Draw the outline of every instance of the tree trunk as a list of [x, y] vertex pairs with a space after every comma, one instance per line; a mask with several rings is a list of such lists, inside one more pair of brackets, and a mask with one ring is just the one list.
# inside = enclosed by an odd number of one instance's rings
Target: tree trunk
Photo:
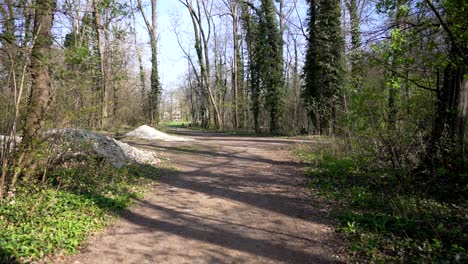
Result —
[[56, 4], [55, 0], [37, 0], [34, 21], [34, 26], [33, 30], [35, 38], [35, 42], [32, 49], [31, 60], [31, 68], [32, 85], [28, 103], [26, 119], [23, 133], [22, 148], [26, 149], [32, 146], [34, 139], [38, 136], [44, 125], [45, 115], [50, 102], [51, 92], [51, 83], [48, 68], [51, 52], [52, 36], [51, 31], [53, 20], [53, 10]]
[[145, 91], [146, 87], [146, 83], [144, 70], [142, 58], [141, 51], [140, 47], [138, 46], [136, 32], [136, 19], [134, 10], [133, 5], [133, 0], [132, 2], [132, 18], [133, 28], [132, 32], [134, 40], [134, 45], [136, 50], [138, 63], [139, 67], [140, 87], [141, 100], [142, 106], [142, 111], [144, 115], [146, 108], [145, 106], [146, 104], [146, 93]]
[[100, 127], [102, 130], [107, 123], [108, 114], [107, 111], [108, 92], [107, 85], [107, 77], [105, 65], [105, 50], [103, 36], [103, 28], [101, 20], [100, 7], [99, 9], [97, 0], [93, 0], [93, 19], [94, 27], [96, 31], [97, 39], [98, 52], [100, 67], [100, 80], [101, 102], [101, 110]]
[[233, 21], [233, 59], [232, 82], [233, 97], [234, 103], [234, 128], [239, 128], [238, 102], [238, 63], [239, 57], [238, 34], [238, 24], [237, 5], [237, 1], [231, 1], [231, 14]]
[[[458, 57], [454, 48], [449, 52], [453, 62], [449, 62], [444, 71], [444, 77], [442, 89], [438, 92], [437, 96], [438, 100], [436, 117], [433, 130], [430, 150], [431, 155], [440, 155], [431, 157], [437, 159], [452, 153], [446, 153], [446, 148], [442, 148], [442, 145], [447, 146], [447, 140], [454, 145], [459, 144], [456, 151], [460, 159], [464, 160], [465, 154], [465, 150], [464, 137], [465, 133], [466, 119], [468, 112], [468, 81], [464, 78], [468, 73], [468, 68], [462, 63], [455, 61]], [[435, 162], [441, 162], [436, 160]]]
[[357, 0], [350, 0], [346, 3], [350, 18], [351, 30], [351, 54], [350, 58], [351, 66], [351, 81], [354, 89], [362, 89], [363, 73], [362, 56], [361, 47], [360, 24], [360, 19], [358, 13]]
[[151, 0], [151, 15], [152, 13], [151, 21], [148, 19], [143, 9], [141, 0], [138, 0], [138, 7], [143, 16], [144, 20], [150, 36], [151, 54], [152, 52], [151, 59], [152, 67], [150, 81], [151, 79], [151, 86], [149, 99], [150, 121], [153, 124], [159, 124], [160, 112], [160, 92], [161, 94], [159, 79], [158, 71], [157, 50], [157, 0]]

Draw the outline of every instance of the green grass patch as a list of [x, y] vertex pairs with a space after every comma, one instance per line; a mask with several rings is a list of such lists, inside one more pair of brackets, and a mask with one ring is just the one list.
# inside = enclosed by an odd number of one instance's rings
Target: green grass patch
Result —
[[189, 121], [171, 121], [173, 122], [167, 121], [162, 123], [162, 126], [173, 128], [181, 128], [188, 127], [190, 123]]
[[92, 161], [72, 166], [57, 167], [50, 172], [45, 183], [25, 180], [5, 199], [0, 207], [0, 263], [20, 262], [27, 263], [38, 260], [52, 254], [67, 254], [76, 252], [78, 246], [91, 234], [101, 229], [132, 203], [132, 198], [141, 197], [162, 174], [166, 173], [166, 169], [159, 169], [149, 166], [133, 165], [117, 169], [110, 165], [96, 162]]
[[391, 173], [377, 169], [368, 161], [359, 157], [348, 155], [333, 154], [329, 151], [313, 150], [296, 150], [296, 156], [309, 165], [306, 174], [308, 181], [309, 187], [316, 189], [324, 196], [334, 201], [336, 205], [332, 213], [340, 222], [338, 229], [348, 238], [350, 261], [364, 263], [466, 263], [468, 259], [466, 253], [468, 242], [466, 201], [461, 200], [457, 202], [440, 199], [437, 195], [420, 190], [410, 192], [398, 187], [398, 183]]

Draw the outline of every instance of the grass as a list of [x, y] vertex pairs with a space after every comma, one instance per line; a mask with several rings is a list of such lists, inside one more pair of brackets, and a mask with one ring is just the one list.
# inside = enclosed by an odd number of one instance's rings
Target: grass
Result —
[[343, 154], [334, 154], [329, 151], [321, 150], [299, 149], [295, 154], [303, 161], [309, 165], [306, 174], [310, 187], [318, 190], [320, 194], [335, 202], [333, 214], [339, 221], [340, 225], [337, 230], [346, 235], [349, 244], [348, 251], [351, 262], [366, 263], [467, 263], [468, 233], [466, 229], [467, 218], [466, 201], [448, 201], [440, 198], [432, 193], [420, 191], [402, 191], [392, 174], [375, 168], [372, 163], [355, 156]]
[[173, 128], [179, 128], [188, 127], [190, 123], [189, 121], [167, 121], [160, 124], [163, 126]]
[[34, 262], [53, 255], [74, 253], [80, 244], [93, 233], [98, 231], [107, 225], [120, 213], [132, 203], [132, 199], [143, 195], [162, 174], [166, 173], [166, 169], [158, 169], [151, 166], [133, 165], [117, 169], [109, 165], [91, 159], [85, 163], [58, 167], [49, 173], [46, 183], [36, 182], [31, 179], [25, 180], [5, 199], [0, 207], [0, 263], [25, 263]]
[[256, 133], [252, 130], [239, 129], [229, 128], [224, 128], [223, 130], [217, 129], [213, 127], [206, 128], [196, 125], [189, 127], [190, 122], [165, 122], [160, 125], [158, 129], [165, 132], [171, 132], [170, 129], [179, 128], [186, 128], [197, 131], [211, 132], [215, 132], [223, 134], [229, 136], [240, 136], [263, 137], [268, 137], [272, 136], [277, 137], [288, 137], [288, 135], [284, 134], [275, 135], [267, 132]]

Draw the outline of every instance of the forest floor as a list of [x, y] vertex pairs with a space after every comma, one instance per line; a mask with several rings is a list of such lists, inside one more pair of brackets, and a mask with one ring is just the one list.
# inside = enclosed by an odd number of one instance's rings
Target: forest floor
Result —
[[268, 137], [248, 137], [230, 136], [219, 133], [179, 129], [172, 132], [197, 140], [188, 142], [158, 142], [142, 140], [125, 140], [132, 146], [156, 151], [167, 157], [177, 170], [162, 178], [153, 191], [122, 214], [121, 218], [103, 232], [92, 239], [83, 247], [78, 255], [67, 257], [65, 263], [225, 263], [341, 263], [345, 261], [341, 253], [342, 243], [327, 219], [327, 204], [304, 188], [304, 177], [299, 164], [291, 162], [290, 150], [297, 144], [306, 141]]

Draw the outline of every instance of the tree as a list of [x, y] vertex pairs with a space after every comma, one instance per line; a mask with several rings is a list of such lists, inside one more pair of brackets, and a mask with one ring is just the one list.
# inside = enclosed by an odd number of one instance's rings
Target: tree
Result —
[[363, 84], [363, 64], [361, 44], [360, 19], [358, 11], [358, 0], [346, 0], [346, 6], [350, 17], [351, 37], [351, 54], [350, 58], [351, 70], [351, 84], [354, 89], [361, 89]]
[[[261, 105], [260, 97], [261, 93], [260, 89], [260, 69], [259, 71], [260, 60], [259, 43], [257, 38], [259, 27], [258, 17], [259, 15], [258, 10], [249, 2], [243, 2], [241, 16], [243, 28], [244, 28], [245, 36], [244, 35], [247, 50], [248, 64], [248, 72], [247, 76], [249, 85], [251, 103], [253, 115], [254, 129], [256, 133], [260, 133], [259, 117], [260, 113]], [[251, 14], [249, 10], [249, 6], [255, 11], [255, 15]]]
[[[211, 78], [211, 66], [209, 52], [209, 42], [211, 35], [211, 17], [205, 1], [196, 0], [196, 10], [193, 6], [191, 0], [184, 0], [186, 1], [178, 0], [188, 9], [192, 22], [194, 31], [195, 43], [195, 48], [200, 68], [200, 71], [203, 78], [203, 84], [206, 88], [209, 103], [210, 102], [213, 114], [214, 124], [216, 128], [221, 128], [222, 122], [217, 102], [213, 90]], [[202, 20], [202, 10], [205, 17], [205, 21]], [[204, 24], [207, 28], [205, 29]]]
[[157, 0], [151, 0], [151, 22], [143, 10], [142, 1], [138, 0], [138, 7], [143, 16], [146, 26], [150, 36], [151, 56], [151, 61], [152, 65], [151, 72], [151, 86], [149, 99], [150, 115], [150, 122], [153, 124], [159, 124], [160, 108], [160, 104], [161, 86], [159, 80], [158, 70], [157, 47], [157, 37], [158, 39], [157, 30]]
[[239, 121], [239, 106], [238, 108], [239, 101], [238, 97], [239, 87], [239, 64], [240, 60], [239, 39], [239, 32], [238, 34], [239, 27], [238, 0], [232, 0], [226, 1], [224, 0], [225, 5], [229, 7], [230, 15], [232, 18], [232, 25], [233, 47], [233, 54], [232, 75], [232, 79], [231, 84], [232, 82], [233, 102], [233, 116], [234, 120], [233, 120], [235, 128], [239, 128], [241, 123]]
[[101, 92], [101, 111], [100, 126], [102, 130], [107, 122], [108, 115], [107, 111], [108, 93], [108, 84], [106, 66], [105, 45], [103, 37], [103, 31], [105, 30], [101, 17], [102, 6], [99, 0], [93, 0], [93, 18], [94, 28], [96, 33], [97, 43], [97, 48], [99, 60], [100, 70], [100, 75], [99, 80]]
[[[136, 18], [134, 9], [133, 4], [133, 0], [132, 2], [132, 8], [131, 6], [132, 14], [131, 12], [132, 20], [132, 31], [134, 39], [134, 44], [137, 55], [138, 63], [139, 67], [140, 87], [141, 96], [142, 102], [149, 101], [147, 100], [146, 99], [146, 85], [145, 74], [143, 64], [142, 56], [141, 54], [141, 50], [137, 43], [136, 24]], [[144, 113], [146, 109], [145, 105], [145, 103], [142, 103], [142, 109]]]
[[[432, 153], [442, 152], [442, 157], [451, 153], [457, 153], [463, 171], [466, 159], [466, 152], [465, 133], [467, 124], [468, 108], [468, 40], [466, 36], [466, 28], [468, 28], [468, 22], [466, 19], [466, 12], [468, 5], [465, 1], [449, 0], [443, 1], [438, 7], [431, 1], [425, 0], [425, 2], [433, 13], [442, 28], [448, 47], [447, 60], [443, 69], [443, 82], [441, 87], [437, 90], [437, 110], [430, 145]], [[444, 151], [444, 143], [447, 139], [453, 147], [445, 147]]]
[[261, 0], [259, 25], [259, 29], [257, 37], [259, 42], [259, 51], [261, 60], [259, 64], [260, 67], [261, 81], [262, 88], [266, 94], [265, 104], [270, 113], [270, 132], [275, 134], [279, 132], [284, 110], [284, 89], [283, 70], [282, 37], [276, 16], [273, 0]]
[[328, 127], [328, 133], [332, 133], [337, 108], [340, 103], [339, 93], [341, 89], [343, 68], [342, 62], [343, 50], [343, 38], [341, 32], [341, 27], [340, 18], [341, 14], [340, 7], [340, 1], [336, 0], [327, 1], [323, 0], [309, 0], [308, 23], [308, 37], [307, 50], [303, 72], [304, 72], [305, 85], [303, 86], [302, 96], [309, 112], [315, 131], [319, 133], [324, 133], [324, 129]]
[[22, 148], [26, 149], [32, 146], [34, 141], [39, 135], [43, 128], [46, 114], [50, 102], [51, 94], [51, 79], [49, 75], [49, 64], [51, 56], [51, 47], [53, 38], [51, 31], [54, 16], [53, 13], [56, 3], [54, 0], [37, 0], [36, 3], [33, 29], [34, 43], [31, 55], [31, 67], [30, 65], [32, 83], [29, 98], [25, 123], [23, 133]]

